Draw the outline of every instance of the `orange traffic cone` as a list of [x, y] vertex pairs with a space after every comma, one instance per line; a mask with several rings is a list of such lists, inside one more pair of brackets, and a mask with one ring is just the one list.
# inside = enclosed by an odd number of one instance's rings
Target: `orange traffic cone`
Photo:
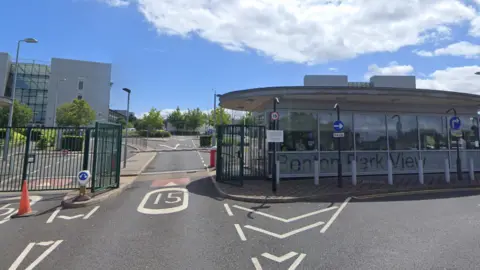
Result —
[[12, 218], [25, 217], [31, 216], [36, 214], [36, 212], [32, 211], [31, 207], [30, 206], [30, 202], [28, 190], [28, 185], [26, 180], [23, 180], [22, 188], [22, 192], [20, 202], [19, 208], [17, 214], [16, 214], [10, 217]]

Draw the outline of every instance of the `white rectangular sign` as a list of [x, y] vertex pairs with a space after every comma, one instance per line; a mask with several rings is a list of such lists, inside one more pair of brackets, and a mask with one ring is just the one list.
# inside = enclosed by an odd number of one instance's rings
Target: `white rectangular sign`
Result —
[[340, 138], [344, 137], [344, 133], [343, 132], [339, 132], [337, 133], [333, 133], [333, 137], [336, 138]]
[[282, 143], [283, 141], [283, 130], [267, 130], [267, 142]]

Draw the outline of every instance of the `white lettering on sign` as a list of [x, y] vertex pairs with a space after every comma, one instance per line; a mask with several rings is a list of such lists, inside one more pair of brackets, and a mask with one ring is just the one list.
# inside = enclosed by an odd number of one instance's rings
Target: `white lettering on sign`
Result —
[[282, 143], [283, 143], [283, 137], [284, 139], [283, 130], [267, 130], [266, 132], [267, 138], [267, 142]]
[[333, 137], [336, 138], [343, 138], [344, 137], [344, 133], [342, 132], [336, 132], [338, 133], [333, 133]]
[[9, 270], [16, 270], [27, 256], [32, 249], [36, 246], [47, 247], [48, 245], [48, 249], [47, 249], [29, 265], [24, 269], [27, 270], [32, 270], [54, 250], [64, 241], [62, 240], [58, 240], [56, 241], [52, 241], [36, 242], [38, 243], [33, 242], [29, 243], [19, 256], [13, 263], [10, 267]]
[[[137, 208], [137, 211], [144, 214], [158, 215], [159, 214], [166, 214], [178, 212], [185, 210], [188, 206], [189, 197], [188, 190], [184, 188], [164, 188], [149, 192], [146, 194]], [[154, 200], [153, 205], [158, 205], [161, 199], [164, 198], [166, 205], [171, 204], [180, 204], [176, 206], [158, 209], [149, 208], [145, 207], [150, 198], [153, 194], [158, 194]], [[167, 196], [162, 196], [165, 194]]]

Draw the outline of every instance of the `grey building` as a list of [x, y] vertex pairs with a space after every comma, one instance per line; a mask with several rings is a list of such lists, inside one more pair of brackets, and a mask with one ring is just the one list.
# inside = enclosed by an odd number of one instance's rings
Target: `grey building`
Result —
[[[55, 121], [55, 114], [56, 110], [60, 105], [78, 98], [86, 100], [96, 113], [96, 120], [104, 121], [108, 121], [109, 111], [111, 80], [111, 64], [64, 59], [52, 58], [50, 63], [40, 63], [35, 61], [27, 62], [20, 62], [18, 67], [17, 82], [15, 94], [15, 99], [24, 104], [28, 105], [34, 112], [32, 123], [38, 125], [53, 126]], [[0, 53], [0, 97], [0, 106], [8, 106], [11, 101], [10, 97], [12, 92], [13, 76], [15, 65], [8, 54], [4, 53]]]

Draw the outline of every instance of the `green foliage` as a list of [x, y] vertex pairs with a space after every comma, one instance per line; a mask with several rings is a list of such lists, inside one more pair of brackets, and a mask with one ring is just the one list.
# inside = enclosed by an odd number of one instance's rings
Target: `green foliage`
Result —
[[[231, 124], [231, 116], [227, 113], [226, 112], [224, 108], [220, 107], [218, 107], [215, 112], [216, 120], [216, 125], [224, 124]], [[209, 115], [208, 119], [208, 123], [210, 126], [214, 126], [215, 125], [214, 120], [214, 111], [212, 110]]]
[[186, 136], [190, 136], [199, 135], [200, 133], [199, 131], [193, 130], [179, 130], [175, 131], [171, 131], [171, 132], [173, 135]]
[[92, 123], [95, 119], [95, 112], [85, 100], [81, 99], [82, 100], [76, 99], [72, 102], [63, 104], [57, 108], [56, 117], [56, 121], [58, 126], [70, 126], [77, 127], [86, 126]]
[[61, 141], [62, 147], [62, 149], [65, 149], [71, 151], [82, 151], [83, 149], [83, 145], [84, 137], [82, 136], [68, 135], [66, 135], [62, 137], [62, 143]]
[[39, 140], [38, 140], [36, 145], [38, 149], [43, 150], [44, 150], [55, 145], [55, 141], [57, 134], [56, 130], [50, 129], [45, 129], [41, 130], [41, 135]]
[[140, 130], [142, 131], [137, 131], [138, 135], [142, 137], [147, 137], [147, 134], [149, 138], [150, 137], [155, 137], [162, 138], [171, 137], [171, 133], [167, 131], [163, 130], [159, 130], [151, 131], [148, 133], [147, 132], [146, 130]]
[[136, 122], [136, 126], [134, 127], [138, 130], [146, 130], [148, 129], [153, 130], [162, 129], [164, 125], [163, 119], [161, 115], [161, 111], [154, 108], [152, 108], [147, 114]]
[[[33, 112], [31, 108], [30, 107], [15, 100], [14, 103], [12, 123], [12, 127], [23, 127], [27, 126], [29, 122], [33, 119]], [[8, 124], [9, 107], [5, 107], [0, 109], [0, 125], [3, 126], [7, 126]]]
[[195, 130], [197, 129], [206, 123], [207, 119], [206, 115], [198, 108], [192, 110], [189, 109], [183, 116], [185, 120], [185, 125], [186, 129], [191, 130]]
[[167, 117], [168, 123], [172, 125], [177, 130], [179, 130], [183, 128], [185, 124], [185, 115], [181, 112], [179, 107], [177, 106], [176, 110], [174, 111]]
[[203, 135], [201, 136], [200, 137], [200, 147], [207, 147], [212, 145], [212, 136], [210, 135]]
[[255, 120], [251, 112], [247, 112], [241, 119], [241, 120], [240, 124], [247, 125], [255, 125]]

